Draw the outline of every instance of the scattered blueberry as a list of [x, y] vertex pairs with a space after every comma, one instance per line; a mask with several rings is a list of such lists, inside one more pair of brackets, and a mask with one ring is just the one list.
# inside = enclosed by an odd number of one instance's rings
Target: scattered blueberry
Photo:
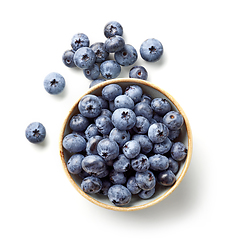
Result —
[[150, 62], [154, 62], [158, 61], [161, 57], [163, 53], [163, 47], [160, 41], [156, 39], [152, 38], [145, 40], [140, 47], [140, 54], [142, 58], [146, 61]]
[[74, 51], [77, 51], [79, 48], [84, 47], [89, 47], [89, 40], [87, 36], [88, 35], [86, 35], [82, 33], [77, 33], [79, 34], [75, 34], [72, 38], [71, 42], [71, 46]]
[[119, 22], [115, 21], [110, 21], [112, 22], [107, 23], [104, 28], [104, 33], [105, 37], [110, 38], [108, 37], [112, 37], [116, 35], [122, 36], [123, 34], [123, 28]]
[[171, 156], [174, 160], [178, 161], [182, 161], [184, 158], [185, 160], [185, 158], [187, 154], [187, 149], [185, 145], [181, 142], [175, 142], [177, 143], [173, 143], [171, 150]]
[[102, 63], [101, 63], [100, 67], [100, 71], [103, 77], [109, 80], [110, 79], [117, 78], [119, 75], [121, 71], [121, 67], [116, 61], [112, 60], [107, 60]]
[[110, 53], [112, 53], [122, 50], [125, 45], [125, 43], [124, 38], [118, 35], [114, 35], [116, 36], [113, 36], [107, 39], [106, 40], [104, 44], [105, 50]]
[[74, 55], [74, 51], [72, 50], [67, 50], [63, 53], [62, 58], [62, 60], [65, 65], [66, 66], [70, 68], [76, 67], [75, 63], [74, 65], [74, 59], [73, 61]]
[[90, 80], [95, 80], [99, 77], [100, 73], [100, 71], [99, 67], [96, 63], [92, 65], [91, 68], [87, 69], [84, 69], [83, 72], [86, 78]]
[[127, 204], [131, 201], [131, 193], [126, 187], [122, 185], [117, 184], [112, 186], [111, 186], [108, 191], [108, 197], [109, 199], [114, 205], [119, 206], [123, 206]]
[[129, 72], [129, 78], [135, 78], [145, 80], [147, 80], [148, 76], [148, 73], [146, 69], [142, 66], [135, 66], [131, 68]]
[[69, 159], [67, 163], [67, 168], [70, 173], [75, 174], [79, 174], [82, 170], [82, 161], [84, 158], [85, 157], [81, 154], [75, 154], [73, 155], [69, 158]]
[[119, 51], [115, 52], [114, 57], [117, 62], [122, 66], [129, 66], [133, 64], [137, 61], [138, 55], [136, 50], [133, 46], [129, 44], [125, 44], [125, 46]]
[[98, 42], [93, 44], [89, 47], [92, 49], [96, 56], [96, 61], [94, 62], [98, 63], [101, 63], [107, 60], [109, 55], [109, 53], [105, 50], [104, 43], [100, 42]]
[[65, 87], [65, 80], [61, 74], [54, 72], [52, 72], [45, 77], [44, 82], [44, 87], [47, 92], [51, 94], [58, 94], [62, 92]]
[[39, 143], [43, 141], [45, 139], [46, 135], [46, 130], [42, 123], [38, 122], [31, 122], [27, 127], [25, 131], [25, 135], [29, 142], [30, 141], [32, 143]]
[[96, 193], [100, 191], [102, 187], [102, 182], [99, 178], [92, 176], [88, 176], [90, 177], [87, 177], [82, 180], [81, 187], [82, 190], [87, 193]]
[[94, 64], [96, 60], [96, 56], [92, 49], [88, 47], [81, 47], [75, 52], [74, 57], [74, 62], [77, 67], [83, 69], [90, 69]]

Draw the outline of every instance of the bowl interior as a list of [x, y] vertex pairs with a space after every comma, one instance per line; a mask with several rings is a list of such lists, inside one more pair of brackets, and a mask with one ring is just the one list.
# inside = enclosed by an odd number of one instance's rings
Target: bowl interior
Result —
[[[80, 98], [79, 98], [70, 111], [64, 122], [60, 138], [60, 154], [64, 169], [70, 181], [79, 193], [87, 199], [92, 202], [102, 207], [114, 210], [123, 211], [130, 211], [142, 209], [153, 205], [159, 202], [168, 196], [172, 192], [174, 191], [179, 184], [183, 178], [187, 170], [190, 163], [192, 151], [192, 139], [190, 126], [187, 118], [183, 110], [177, 102], [172, 96], [162, 89], [146, 81], [135, 79], [116, 79], [114, 80], [110, 80], [99, 84], [91, 88]], [[140, 199], [138, 196], [132, 195], [132, 199], [130, 203], [125, 207], [117, 207], [112, 204], [111, 203], [106, 196], [103, 196], [99, 194], [87, 194], [81, 190], [80, 186], [81, 182], [81, 178], [76, 175], [70, 174], [67, 169], [66, 164], [68, 160], [71, 155], [62, 147], [62, 141], [65, 135], [66, 135], [72, 131], [69, 127], [69, 122], [72, 116], [79, 113], [78, 107], [78, 103], [83, 96], [88, 94], [101, 95], [102, 88], [111, 83], [117, 83], [122, 87], [124, 92], [126, 87], [133, 84], [137, 84], [142, 88], [144, 93], [149, 95], [153, 98], [161, 97], [167, 99], [171, 104], [173, 110], [179, 111], [182, 115], [184, 119], [185, 123], [182, 128], [181, 133], [178, 139], [179, 141], [183, 142], [188, 149], [188, 153], [186, 159], [180, 162], [179, 172], [176, 174], [177, 180], [172, 187], [164, 187], [159, 184], [156, 185], [156, 191], [154, 195], [149, 199], [145, 200]]]

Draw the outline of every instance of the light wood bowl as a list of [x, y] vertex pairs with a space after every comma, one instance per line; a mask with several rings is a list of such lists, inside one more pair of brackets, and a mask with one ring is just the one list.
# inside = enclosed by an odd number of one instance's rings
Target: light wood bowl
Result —
[[[129, 78], [123, 78], [119, 79], [109, 80], [96, 85], [89, 89], [84, 95], [79, 98], [70, 110], [64, 122], [61, 130], [59, 146], [60, 150], [60, 155], [63, 167], [66, 174], [68, 178], [71, 183], [80, 194], [88, 200], [97, 205], [104, 208], [117, 211], [132, 211], [144, 209], [154, 205], [160, 202], [168, 196], [177, 188], [184, 177], [190, 164], [192, 152], [192, 135], [190, 126], [189, 122], [185, 113], [177, 101], [168, 93], [164, 90], [157, 86], [147, 81], [137, 79]], [[73, 175], [68, 172], [66, 164], [70, 156], [68, 152], [63, 148], [62, 143], [63, 138], [66, 134], [70, 133], [69, 122], [72, 116], [79, 113], [78, 106], [80, 99], [84, 96], [88, 94], [101, 95], [101, 91], [103, 87], [111, 83], [115, 83], [120, 85], [124, 89], [128, 86], [133, 84], [137, 84], [142, 87], [144, 93], [151, 95], [153, 98], [160, 97], [166, 98], [170, 101], [173, 110], [178, 110], [182, 115], [184, 119], [185, 123], [182, 129], [179, 141], [181, 141], [187, 146], [188, 150], [187, 156], [185, 160], [181, 162], [179, 170], [176, 176], [177, 178], [175, 184], [171, 187], [161, 187], [160, 184], [157, 184], [155, 193], [150, 199], [146, 200], [141, 199], [137, 196], [133, 195], [131, 201], [127, 207], [118, 207], [114, 205], [108, 200], [107, 196], [103, 196], [99, 194], [87, 194], [80, 189], [81, 179], [77, 175]]]

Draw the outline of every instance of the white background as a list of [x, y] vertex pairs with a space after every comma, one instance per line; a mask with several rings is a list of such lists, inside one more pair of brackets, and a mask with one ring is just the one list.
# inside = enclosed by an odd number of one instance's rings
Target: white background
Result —
[[[40, 1], [1, 1], [0, 10], [1, 37], [0, 42], [1, 93], [1, 116], [0, 221], [0, 239], [6, 240], [11, 239], [80, 239], [84, 237], [91, 239], [147, 239], [151, 238], [168, 239], [235, 239], [239, 239], [239, 173], [240, 165], [239, 142], [240, 129], [239, 98], [239, 82], [240, 42], [239, 27], [240, 19], [238, 1], [231, 0], [171, 1], [69, 1]], [[70, 69], [64, 66], [61, 59], [63, 52], [70, 48], [71, 37], [76, 33], [82, 32], [88, 35], [91, 43], [105, 40], [103, 29], [106, 23], [112, 20], [120, 21], [124, 29], [124, 36], [126, 43], [132, 44], [138, 51], [141, 44], [145, 39], [153, 37], [159, 39], [164, 47], [164, 54], [161, 60], [155, 63], [146, 63], [139, 57], [137, 64], [145, 66], [149, 73], [149, 81], [156, 84], [171, 94], [180, 104], [189, 118], [193, 134], [193, 156], [188, 172], [179, 187], [165, 200], [150, 208], [134, 212], [115, 212], [98, 207], [81, 196], [69, 182], [62, 168], [58, 151], [58, 141], [61, 127], [65, 117], [73, 104], [88, 88], [90, 81], [85, 78], [82, 71]], [[66, 79], [65, 91], [58, 96], [49, 95], [43, 88], [43, 78], [52, 71], [60, 72]], [[28, 142], [25, 137], [25, 129], [32, 121], [41, 121], [47, 129], [47, 136], [43, 144], [35, 145]], [[128, 77], [129, 68], [124, 68], [119, 77]]]

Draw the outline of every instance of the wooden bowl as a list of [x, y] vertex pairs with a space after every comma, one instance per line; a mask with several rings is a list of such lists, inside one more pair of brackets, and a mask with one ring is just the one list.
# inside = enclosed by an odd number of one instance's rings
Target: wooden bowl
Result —
[[[89, 89], [84, 95], [79, 98], [70, 110], [64, 122], [61, 130], [59, 147], [60, 149], [60, 155], [64, 170], [68, 178], [71, 183], [80, 194], [88, 200], [97, 205], [104, 208], [112, 210], [121, 211], [131, 211], [140, 210], [154, 205], [160, 202], [172, 193], [178, 186], [182, 180], [186, 173], [189, 166], [191, 160], [192, 150], [192, 135], [190, 127], [189, 122], [186, 115], [181, 107], [177, 101], [168, 93], [159, 87], [147, 81], [136, 79], [129, 78], [119, 79], [109, 80], [96, 85]], [[184, 119], [185, 123], [182, 129], [179, 141], [183, 142], [188, 149], [188, 152], [185, 160], [181, 162], [179, 170], [176, 176], [177, 179], [174, 185], [170, 187], [163, 187], [158, 184], [156, 186], [156, 191], [154, 195], [149, 199], [145, 200], [141, 199], [137, 196], [133, 195], [130, 203], [125, 207], [118, 207], [114, 205], [108, 200], [107, 196], [103, 196], [99, 194], [87, 194], [80, 189], [81, 179], [77, 175], [73, 175], [68, 172], [66, 164], [70, 156], [68, 152], [63, 148], [62, 143], [64, 136], [71, 132], [69, 126], [69, 122], [72, 116], [79, 113], [78, 106], [80, 99], [84, 96], [88, 94], [101, 95], [101, 91], [103, 87], [107, 85], [113, 83], [119, 84], [124, 90], [128, 85], [136, 84], [142, 87], [144, 93], [148, 94], [154, 98], [159, 97], [165, 98], [169, 100], [172, 106], [172, 109], [180, 112]]]

